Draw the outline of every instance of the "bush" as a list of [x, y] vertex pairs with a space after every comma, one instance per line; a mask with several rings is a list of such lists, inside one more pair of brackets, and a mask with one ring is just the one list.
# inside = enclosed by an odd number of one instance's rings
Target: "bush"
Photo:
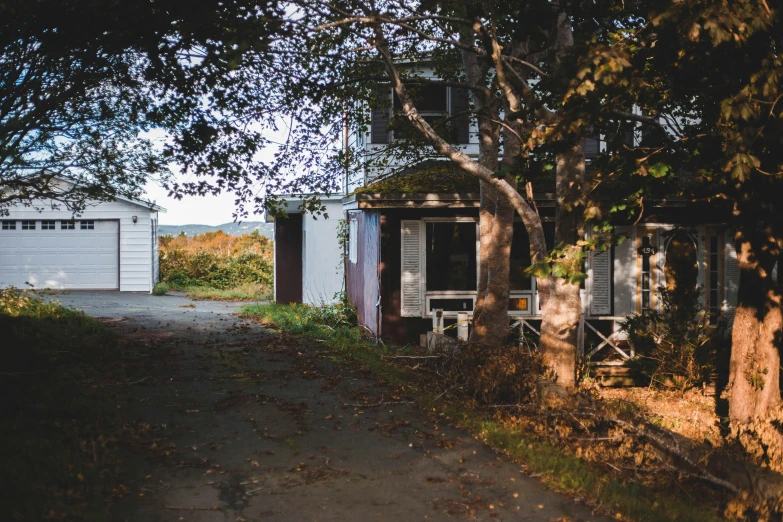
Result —
[[176, 237], [164, 236], [160, 238], [160, 267], [161, 281], [179, 289], [194, 286], [203, 286], [223, 290], [231, 289], [247, 284], [258, 284], [270, 289], [273, 280], [272, 249], [271, 241], [256, 232], [240, 236], [229, 236], [221, 232], [208, 233], [190, 238], [183, 236]]
[[161, 282], [160, 283], [156, 283], [153, 289], [153, 295], [158, 296], [162, 296], [166, 294], [170, 289], [170, 288], [169, 284]]
[[670, 290], [664, 287], [659, 287], [658, 291], [663, 304], [663, 312], [652, 311], [643, 315], [632, 315], [621, 326], [628, 334], [628, 339], [635, 351], [636, 357], [630, 361], [630, 365], [649, 378], [653, 385], [677, 389], [684, 391], [694, 386], [708, 381], [714, 365], [714, 358], [719, 337], [717, 330], [709, 325], [710, 316], [702, 312], [700, 301], [701, 292], [697, 290]]
[[517, 404], [531, 401], [536, 391], [536, 383], [543, 375], [545, 369], [540, 355], [523, 345], [495, 346], [481, 345], [473, 343], [460, 343], [454, 350], [437, 359], [428, 359], [428, 365], [432, 371], [438, 386], [455, 394], [465, 396], [481, 405], [504, 404]]

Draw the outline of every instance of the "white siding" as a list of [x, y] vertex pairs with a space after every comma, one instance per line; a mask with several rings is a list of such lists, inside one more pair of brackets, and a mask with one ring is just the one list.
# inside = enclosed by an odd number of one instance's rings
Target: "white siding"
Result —
[[324, 199], [320, 202], [325, 205], [329, 217], [319, 216], [314, 219], [313, 215], [304, 214], [303, 219], [303, 302], [307, 304], [318, 305], [333, 303], [335, 295], [343, 290], [343, 249], [338, 238], [339, 221], [342, 216], [342, 202], [338, 200], [328, 200]]
[[[36, 202], [35, 208], [15, 206], [9, 209], [9, 216], [1, 219], [34, 220], [118, 220], [120, 224], [119, 252], [120, 260], [120, 291], [151, 292], [153, 250], [151, 250], [151, 220], [158, 212], [129, 202], [117, 200], [110, 202], [100, 202], [88, 207], [79, 215], [74, 217], [69, 210], [53, 210], [47, 205]], [[133, 216], [137, 216], [137, 222], [133, 223]], [[36, 208], [47, 208], [40, 212]]]

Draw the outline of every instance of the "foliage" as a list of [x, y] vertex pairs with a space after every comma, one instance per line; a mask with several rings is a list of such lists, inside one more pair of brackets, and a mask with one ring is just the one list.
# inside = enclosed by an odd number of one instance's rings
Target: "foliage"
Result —
[[252, 301], [267, 300], [271, 298], [270, 289], [269, 285], [263, 284], [246, 283], [227, 289], [221, 289], [202, 286], [193, 286], [181, 288], [190, 299], [200, 300], [233, 301]]
[[543, 376], [545, 368], [539, 354], [523, 344], [516, 344], [508, 346], [484, 345], [473, 343], [461, 343], [453, 349], [438, 358], [426, 360], [426, 365], [433, 373], [433, 382], [454, 396], [462, 396], [480, 405], [529, 403], [535, 400], [536, 384]]
[[[143, 185], [152, 177], [168, 178], [168, 164], [172, 159], [193, 171], [204, 170], [235, 173], [238, 165], [224, 154], [218, 162], [214, 152], [217, 143], [232, 143], [236, 151], [255, 153], [265, 142], [258, 131], [235, 121], [258, 115], [259, 97], [251, 95], [246, 75], [250, 61], [257, 72], [263, 69], [260, 59], [249, 59], [248, 51], [262, 51], [275, 26], [275, 4], [257, 0], [236, 0], [229, 3], [207, 0], [188, 5], [176, 0], [141, 1], [120, 0], [109, 3], [77, 0], [43, 0], [32, 2], [0, 0], [0, 208], [16, 200], [53, 199], [55, 204], [74, 210], [83, 209], [87, 199], [111, 199], [117, 196], [135, 197], [143, 194]], [[74, 186], [51, 183], [54, 175], [74, 181]], [[172, 138], [155, 144], [149, 131]]]
[[3, 337], [0, 348], [4, 368], [0, 374], [0, 392], [4, 398], [0, 406], [4, 429], [0, 433], [0, 444], [3, 449], [3, 472], [0, 478], [0, 510], [7, 519], [30, 520], [56, 519], [85, 520], [107, 520], [105, 498], [112, 495], [114, 467], [115, 440], [105, 435], [113, 425], [119, 404], [115, 392], [97, 386], [95, 375], [112, 376], [115, 366], [103, 363], [116, 347], [115, 343], [98, 323], [81, 312], [66, 308], [53, 301], [46, 301], [27, 292], [11, 288], [0, 291], [0, 327]]
[[644, 314], [631, 316], [622, 323], [622, 327], [628, 334], [628, 339], [635, 351], [637, 357], [628, 363], [650, 379], [652, 385], [675, 388], [684, 391], [696, 385], [707, 382], [714, 367], [714, 359], [720, 331], [710, 326], [710, 317], [702, 312], [699, 291], [678, 286], [673, 291], [662, 286], [658, 290], [662, 305], [662, 312], [652, 310]]
[[206, 287], [221, 290], [228, 290], [250, 284], [260, 285], [261, 293], [266, 293], [271, 286], [273, 278], [272, 267], [272, 244], [270, 240], [256, 231], [240, 236], [230, 236], [218, 230], [189, 238], [183, 235], [177, 237], [163, 236], [159, 239], [160, 247], [160, 267], [161, 281], [177, 288], [184, 289], [188, 287]]
[[159, 282], [154, 285], [152, 293], [156, 296], [161, 296], [165, 295], [170, 289], [170, 285], [167, 283]]

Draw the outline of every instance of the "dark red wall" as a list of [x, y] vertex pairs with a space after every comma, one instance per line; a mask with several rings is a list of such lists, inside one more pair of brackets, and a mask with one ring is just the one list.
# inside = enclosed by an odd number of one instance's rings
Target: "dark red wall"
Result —
[[348, 214], [348, 221], [357, 220], [357, 263], [351, 263], [349, 259], [345, 259], [346, 289], [348, 298], [356, 308], [360, 324], [365, 325], [374, 335], [381, 335], [380, 313], [378, 301], [379, 285], [380, 239], [379, 235], [380, 221], [380, 211], [369, 210]]
[[302, 244], [303, 240], [302, 231], [302, 214], [288, 214], [286, 218], [279, 218], [275, 220], [275, 299], [277, 303], [302, 303]]

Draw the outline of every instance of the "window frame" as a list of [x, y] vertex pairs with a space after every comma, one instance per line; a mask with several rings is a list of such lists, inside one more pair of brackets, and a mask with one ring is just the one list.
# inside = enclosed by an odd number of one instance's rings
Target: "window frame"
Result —
[[[452, 117], [451, 111], [452, 107], [452, 87], [448, 85], [443, 85], [446, 91], [445, 107], [445, 111], [419, 110], [417, 109], [418, 114], [424, 118], [439, 117], [447, 120]], [[389, 121], [392, 122], [396, 110], [395, 105], [396, 93], [392, 87], [391, 90], [392, 102], [389, 111]], [[408, 139], [403, 137], [397, 137], [393, 128], [389, 132], [389, 143]], [[421, 79], [437, 83], [441, 81], [438, 77], [422, 77]], [[457, 143], [454, 145], [467, 145]]]
[[[21, 223], [21, 230], [27, 231], [36, 230], [37, 230], [37, 221], [35, 220], [22, 220]], [[30, 224], [32, 224], [32, 229], [30, 225]]]
[[56, 220], [41, 220], [41, 230], [56, 230]]
[[0, 230], [17, 230], [17, 220], [2, 220], [0, 226]]
[[358, 263], [358, 223], [357, 216], [349, 214], [348, 223], [348, 259], [350, 263], [354, 265]]
[[[420, 241], [420, 258], [422, 264], [420, 274], [422, 291], [424, 306], [422, 313], [422, 318], [432, 318], [432, 313], [429, 308], [429, 304], [432, 299], [472, 299], [474, 309], [477, 297], [477, 290], [470, 291], [462, 290], [435, 290], [431, 291], [427, 290], [427, 255], [426, 240]], [[426, 239], [426, 229], [427, 223], [475, 223], [476, 231], [476, 279], [479, 280], [480, 268], [480, 235], [479, 222], [478, 218], [467, 216], [452, 216], [450, 217], [425, 217], [420, 220], [424, 226], [423, 235]], [[457, 317], [458, 311], [443, 311], [444, 317]], [[472, 316], [473, 310], [467, 312]]]
[[80, 220], [79, 223], [79, 229], [82, 230], [95, 230], [95, 221], [93, 220]]
[[76, 221], [74, 220], [61, 220], [60, 223], [60, 230], [74, 230], [77, 228], [75, 227]]

